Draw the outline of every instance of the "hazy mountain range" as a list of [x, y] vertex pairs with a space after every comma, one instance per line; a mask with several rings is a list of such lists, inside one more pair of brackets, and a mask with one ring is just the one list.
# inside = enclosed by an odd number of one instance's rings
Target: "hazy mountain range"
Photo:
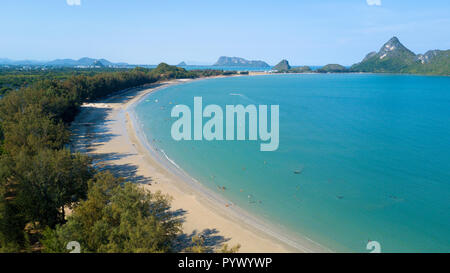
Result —
[[105, 59], [96, 59], [85, 57], [78, 60], [70, 59], [58, 59], [51, 61], [22, 60], [12, 60], [4, 58], [0, 58], [0, 64], [5, 65], [25, 65], [23, 66], [34, 65], [50, 66], [59, 67], [125, 67], [130, 65], [124, 62], [118, 63], [114, 63], [109, 61]]

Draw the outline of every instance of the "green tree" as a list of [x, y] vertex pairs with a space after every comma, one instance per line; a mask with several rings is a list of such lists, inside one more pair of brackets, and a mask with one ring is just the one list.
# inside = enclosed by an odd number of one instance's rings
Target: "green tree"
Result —
[[64, 247], [69, 241], [79, 241], [83, 252], [170, 252], [177, 235], [181, 230], [181, 220], [170, 212], [170, 199], [160, 193], [151, 193], [134, 184], [124, 182], [121, 178], [116, 178], [110, 173], [99, 173], [89, 182], [88, 198], [75, 207], [66, 224], [59, 226], [53, 231], [47, 230], [42, 241], [45, 252], [62, 252], [66, 251]]
[[60, 122], [56, 122], [44, 115], [37, 109], [30, 109], [22, 114], [17, 113], [16, 115], [20, 116], [14, 121], [7, 121], [3, 123], [4, 133], [4, 149], [11, 154], [17, 154], [21, 151], [25, 151], [29, 154], [35, 154], [42, 149], [61, 149], [69, 140], [69, 133], [64, 124]]
[[71, 208], [72, 204], [85, 197], [87, 189], [87, 182], [92, 176], [92, 170], [90, 164], [90, 159], [79, 154], [71, 154], [69, 150], [51, 150], [48, 149], [39, 151], [36, 155], [30, 155], [23, 151], [11, 158], [4, 168], [9, 168], [2, 180], [9, 183], [2, 185], [5, 191], [14, 193], [11, 203], [20, 208], [21, 213], [27, 221], [37, 225], [37, 227], [54, 226], [65, 221], [65, 208]]

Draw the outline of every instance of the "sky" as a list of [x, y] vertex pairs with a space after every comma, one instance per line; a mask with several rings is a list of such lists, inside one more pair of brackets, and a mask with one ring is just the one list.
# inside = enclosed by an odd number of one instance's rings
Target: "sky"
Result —
[[416, 53], [423, 53], [431, 49], [450, 49], [450, 0], [308, 0], [279, 0], [275, 1], [231, 0], [224, 1], [208, 0], [11, 0], [0, 0], [0, 58], [8, 58], [16, 60], [51, 60], [59, 58], [70, 58], [77, 59], [82, 57], [103, 58], [116, 62], [127, 62], [131, 64], [156, 64], [163, 62], [174, 64], [184, 61], [190, 64], [212, 64], [221, 56], [236, 56], [254, 60], [263, 60], [273, 65], [284, 59], [288, 59], [291, 65], [322, 65], [330, 63], [349, 65], [359, 61], [369, 52], [376, 51], [393, 36], [397, 36], [403, 44]]

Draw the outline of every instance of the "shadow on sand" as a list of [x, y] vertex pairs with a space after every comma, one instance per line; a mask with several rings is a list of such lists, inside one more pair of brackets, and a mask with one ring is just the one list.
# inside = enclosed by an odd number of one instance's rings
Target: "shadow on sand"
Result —
[[[127, 181], [143, 184], [151, 184], [153, 178], [143, 176], [137, 174], [138, 166], [131, 164], [117, 164], [115, 161], [137, 154], [135, 153], [93, 153], [97, 147], [102, 145], [118, 135], [112, 133], [109, 124], [112, 120], [107, 118], [111, 112], [112, 109], [108, 107], [94, 107], [84, 106], [82, 112], [75, 120], [72, 124], [72, 137], [71, 148], [76, 151], [89, 154], [93, 161], [94, 167], [101, 171], [109, 171], [118, 177], [122, 177]], [[194, 230], [191, 234], [181, 233], [176, 240], [175, 251], [179, 252], [195, 245], [193, 238], [201, 238], [205, 247], [207, 252], [212, 252], [230, 239], [220, 235], [218, 230], [214, 229], [205, 229], [201, 231]], [[135, 97], [137, 93], [149, 86], [138, 89], [125, 91], [110, 97], [105, 104], [112, 103], [124, 103]], [[184, 222], [187, 211], [180, 209], [173, 211], [168, 209], [167, 213], [181, 222]], [[158, 87], [165, 84], [152, 84], [151, 87]]]
[[230, 239], [223, 236], [219, 235], [219, 231], [216, 229], [205, 229], [200, 232], [196, 231], [196, 230], [189, 234], [184, 233], [178, 236], [177, 243], [174, 248], [176, 252], [180, 252], [188, 248], [195, 246], [193, 238], [201, 238], [203, 241], [203, 245], [207, 252], [214, 252], [214, 250], [218, 248], [225, 243], [230, 240]]
[[107, 118], [112, 109], [108, 108], [83, 107], [83, 112], [73, 122], [71, 128], [72, 140], [71, 145], [72, 149], [85, 153], [88, 153], [94, 151], [96, 147], [102, 145], [102, 143], [109, 141], [117, 135], [111, 133], [107, 125], [112, 121]]

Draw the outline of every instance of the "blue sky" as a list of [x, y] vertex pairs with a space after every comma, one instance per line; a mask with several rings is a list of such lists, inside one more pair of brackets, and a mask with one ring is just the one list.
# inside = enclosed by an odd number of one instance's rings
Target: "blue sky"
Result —
[[320, 65], [329, 63], [352, 64], [359, 61], [370, 51], [378, 50], [384, 42], [395, 35], [409, 48], [416, 53], [422, 53], [429, 49], [450, 49], [450, 0], [417, 1], [413, 0], [297, 0], [259, 1], [173, 0], [16, 0], [0, 0], [0, 16], [2, 23], [0, 30], [0, 58], [49, 60], [59, 58], [80, 58], [85, 56], [139, 64], [156, 64], [163, 61], [172, 64], [182, 62], [214, 63], [220, 55], [238, 56], [250, 59], [262, 59], [273, 65], [285, 57], [294, 65]]

